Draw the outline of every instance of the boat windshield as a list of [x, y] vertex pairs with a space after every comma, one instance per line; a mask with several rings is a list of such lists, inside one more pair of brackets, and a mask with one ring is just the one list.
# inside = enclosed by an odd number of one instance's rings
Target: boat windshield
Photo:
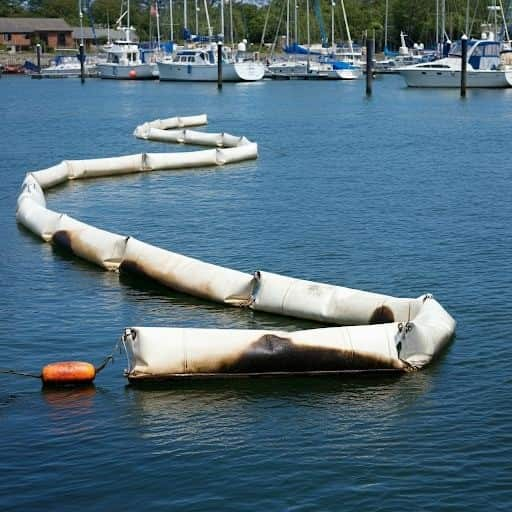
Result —
[[[470, 52], [472, 57], [495, 57], [499, 56], [500, 47], [500, 43], [497, 41], [482, 41], [468, 40], [468, 55]], [[458, 41], [452, 45], [449, 52], [449, 56], [461, 57], [462, 53], [462, 48], [461, 43], [462, 42]]]
[[462, 55], [462, 49], [460, 41], [459, 41], [455, 43], [450, 47], [449, 56], [456, 57], [461, 57]]

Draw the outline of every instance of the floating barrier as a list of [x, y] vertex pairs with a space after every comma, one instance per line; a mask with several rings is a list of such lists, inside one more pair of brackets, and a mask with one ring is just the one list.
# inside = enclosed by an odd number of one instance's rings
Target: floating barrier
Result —
[[[452, 338], [455, 331], [455, 321], [430, 294], [415, 299], [399, 298], [342, 287], [296, 279], [262, 271], [246, 273], [212, 264], [156, 247], [131, 237], [102, 230], [46, 208], [44, 190], [74, 179], [83, 179], [159, 170], [221, 165], [257, 158], [258, 146], [245, 138], [223, 133], [213, 134], [190, 130], [189, 127], [208, 123], [205, 115], [151, 121], [137, 127], [133, 134], [140, 139], [210, 146], [215, 149], [181, 153], [146, 153], [109, 158], [65, 161], [47, 169], [26, 174], [17, 203], [17, 221], [39, 237], [106, 270], [139, 274], [175, 290], [220, 303], [342, 326], [287, 333], [278, 331], [188, 329], [133, 327], [126, 330], [122, 340], [130, 362], [126, 377], [133, 381], [192, 377], [302, 373], [313, 374], [352, 371], [388, 371], [403, 372], [421, 368], [430, 362]], [[46, 372], [48, 382], [66, 378], [67, 368], [49, 366]], [[90, 368], [70, 363], [77, 381], [90, 375]]]

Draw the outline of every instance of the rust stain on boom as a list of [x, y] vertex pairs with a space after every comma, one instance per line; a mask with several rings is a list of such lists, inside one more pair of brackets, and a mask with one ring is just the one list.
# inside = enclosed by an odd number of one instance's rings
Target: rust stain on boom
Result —
[[388, 307], [383, 305], [375, 310], [372, 315], [369, 321], [369, 324], [382, 324], [391, 323], [395, 321], [393, 311]]
[[261, 337], [250, 345], [238, 358], [223, 362], [219, 366], [217, 371], [221, 373], [254, 373], [277, 372], [324, 372], [354, 370], [401, 369], [402, 367], [398, 360], [387, 359], [376, 357], [366, 354], [361, 354], [351, 351], [315, 346], [297, 344], [288, 338], [268, 334]]
[[71, 234], [67, 231], [62, 230], [60, 231], [56, 231], [53, 235], [51, 240], [53, 244], [64, 250], [74, 253], [72, 245], [72, 238]]
[[[164, 273], [147, 270], [141, 263], [130, 260], [123, 260], [119, 267], [119, 272], [146, 278], [159, 283], [171, 289], [194, 296], [214, 301], [219, 301], [209, 282], [206, 281], [200, 284], [187, 286], [183, 279], [178, 278], [175, 274], [168, 270]], [[237, 302], [243, 302], [241, 300]]]

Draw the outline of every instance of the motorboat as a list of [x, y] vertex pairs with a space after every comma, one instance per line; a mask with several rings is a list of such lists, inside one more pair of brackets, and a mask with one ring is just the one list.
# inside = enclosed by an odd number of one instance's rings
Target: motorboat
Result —
[[[138, 44], [131, 40], [131, 33], [133, 29], [130, 24], [130, 8], [128, 0], [126, 10], [117, 21], [118, 25], [118, 29], [123, 31], [125, 35], [124, 39], [114, 41], [105, 46], [104, 50], [107, 56], [106, 62], [97, 65], [99, 76], [103, 79], [139, 80], [148, 79], [154, 79], [158, 77], [158, 69], [155, 62], [145, 62]], [[124, 16], [127, 16], [127, 25], [123, 27], [119, 25]]]
[[[215, 43], [202, 47], [180, 49], [175, 55], [163, 58], [157, 62], [160, 81], [198, 81], [209, 82], [218, 80], [217, 47]], [[222, 55], [222, 80], [228, 82], [258, 81], [263, 78], [265, 70], [263, 63], [253, 59], [245, 51], [245, 43], [239, 45], [235, 55], [231, 55], [229, 48], [224, 48]]]
[[128, 40], [117, 40], [106, 50], [107, 56], [106, 62], [97, 65], [99, 76], [103, 79], [153, 79], [158, 78], [158, 69], [156, 63], [142, 61], [140, 52], [137, 44]]
[[[64, 56], [59, 55], [53, 60], [48, 67], [41, 69], [40, 73], [36, 73], [38, 78], [76, 78], [81, 76], [81, 68], [79, 56], [72, 56], [68, 55]], [[96, 65], [96, 61], [86, 56], [84, 64], [84, 71], [85, 75], [91, 77], [97, 75]]]
[[[503, 67], [500, 58], [502, 43], [498, 41], [487, 39], [469, 39], [468, 43], [467, 60], [467, 88], [506, 88], [512, 86], [512, 70]], [[403, 67], [397, 69], [409, 87], [442, 88], [459, 88], [461, 84], [462, 45], [460, 41], [452, 45], [447, 57], [434, 61]]]

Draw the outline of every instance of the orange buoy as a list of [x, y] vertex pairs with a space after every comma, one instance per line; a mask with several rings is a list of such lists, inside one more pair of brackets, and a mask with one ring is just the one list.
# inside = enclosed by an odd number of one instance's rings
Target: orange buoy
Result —
[[96, 368], [91, 364], [86, 362], [74, 361], [69, 361], [65, 362], [59, 362], [48, 364], [42, 369], [41, 376], [44, 385], [49, 385], [56, 386], [63, 385], [67, 386], [74, 385], [83, 385], [92, 383], [96, 375]]
[[137, 76], [137, 74], [135, 70], [133, 69], [129, 71], [129, 76], [131, 79], [135, 79]]

